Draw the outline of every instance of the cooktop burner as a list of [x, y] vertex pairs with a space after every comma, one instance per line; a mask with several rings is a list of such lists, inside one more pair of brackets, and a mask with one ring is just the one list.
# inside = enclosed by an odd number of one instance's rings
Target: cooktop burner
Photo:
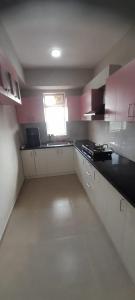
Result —
[[96, 159], [111, 159], [112, 150], [108, 148], [108, 145], [107, 144], [99, 145], [92, 143], [94, 144], [90, 143], [92, 144], [83, 144], [82, 146], [83, 152], [90, 156], [91, 158]]

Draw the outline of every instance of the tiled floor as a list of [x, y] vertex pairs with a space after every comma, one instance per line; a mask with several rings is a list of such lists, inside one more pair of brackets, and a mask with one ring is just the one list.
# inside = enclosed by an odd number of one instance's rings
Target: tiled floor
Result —
[[64, 176], [36, 179], [31, 180], [26, 182], [19, 199], [15, 207], [3, 240], [0, 247], [0, 300], [107, 300], [130, 300], [135, 299], [135, 289], [109, 239], [99, 219], [89, 203], [87, 197], [75, 175]]

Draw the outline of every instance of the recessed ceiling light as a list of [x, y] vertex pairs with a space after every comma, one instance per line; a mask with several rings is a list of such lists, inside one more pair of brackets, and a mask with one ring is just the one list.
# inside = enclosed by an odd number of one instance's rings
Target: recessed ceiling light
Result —
[[51, 56], [55, 58], [59, 58], [61, 55], [61, 51], [62, 53], [61, 49], [57, 48], [53, 48], [51, 51]]

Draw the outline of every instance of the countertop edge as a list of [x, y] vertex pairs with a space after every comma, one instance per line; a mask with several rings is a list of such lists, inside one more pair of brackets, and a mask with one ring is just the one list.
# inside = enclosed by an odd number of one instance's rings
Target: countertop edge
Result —
[[32, 147], [34, 148], [30, 147], [20, 148], [20, 151], [33, 150], [39, 150], [53, 148], [57, 148], [68, 147], [72, 147], [75, 145], [73, 144], [70, 144], [66, 145], [48, 145], [50, 146], [45, 145], [38, 147]]

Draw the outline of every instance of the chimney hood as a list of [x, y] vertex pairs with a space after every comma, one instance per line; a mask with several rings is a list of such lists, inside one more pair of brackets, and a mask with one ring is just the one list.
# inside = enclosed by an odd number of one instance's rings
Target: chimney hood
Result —
[[84, 112], [84, 116], [91, 116], [100, 115], [104, 115], [105, 111], [105, 104], [100, 104], [99, 107], [95, 108], [95, 110], [91, 110], [85, 113]]
[[83, 115], [85, 118], [90, 117], [92, 117], [93, 120], [96, 119], [96, 115], [98, 119], [98, 115], [101, 120], [103, 115], [104, 117], [105, 109], [104, 98], [105, 86], [100, 87], [102, 88], [96, 89], [92, 89], [85, 92], [84, 105]]

